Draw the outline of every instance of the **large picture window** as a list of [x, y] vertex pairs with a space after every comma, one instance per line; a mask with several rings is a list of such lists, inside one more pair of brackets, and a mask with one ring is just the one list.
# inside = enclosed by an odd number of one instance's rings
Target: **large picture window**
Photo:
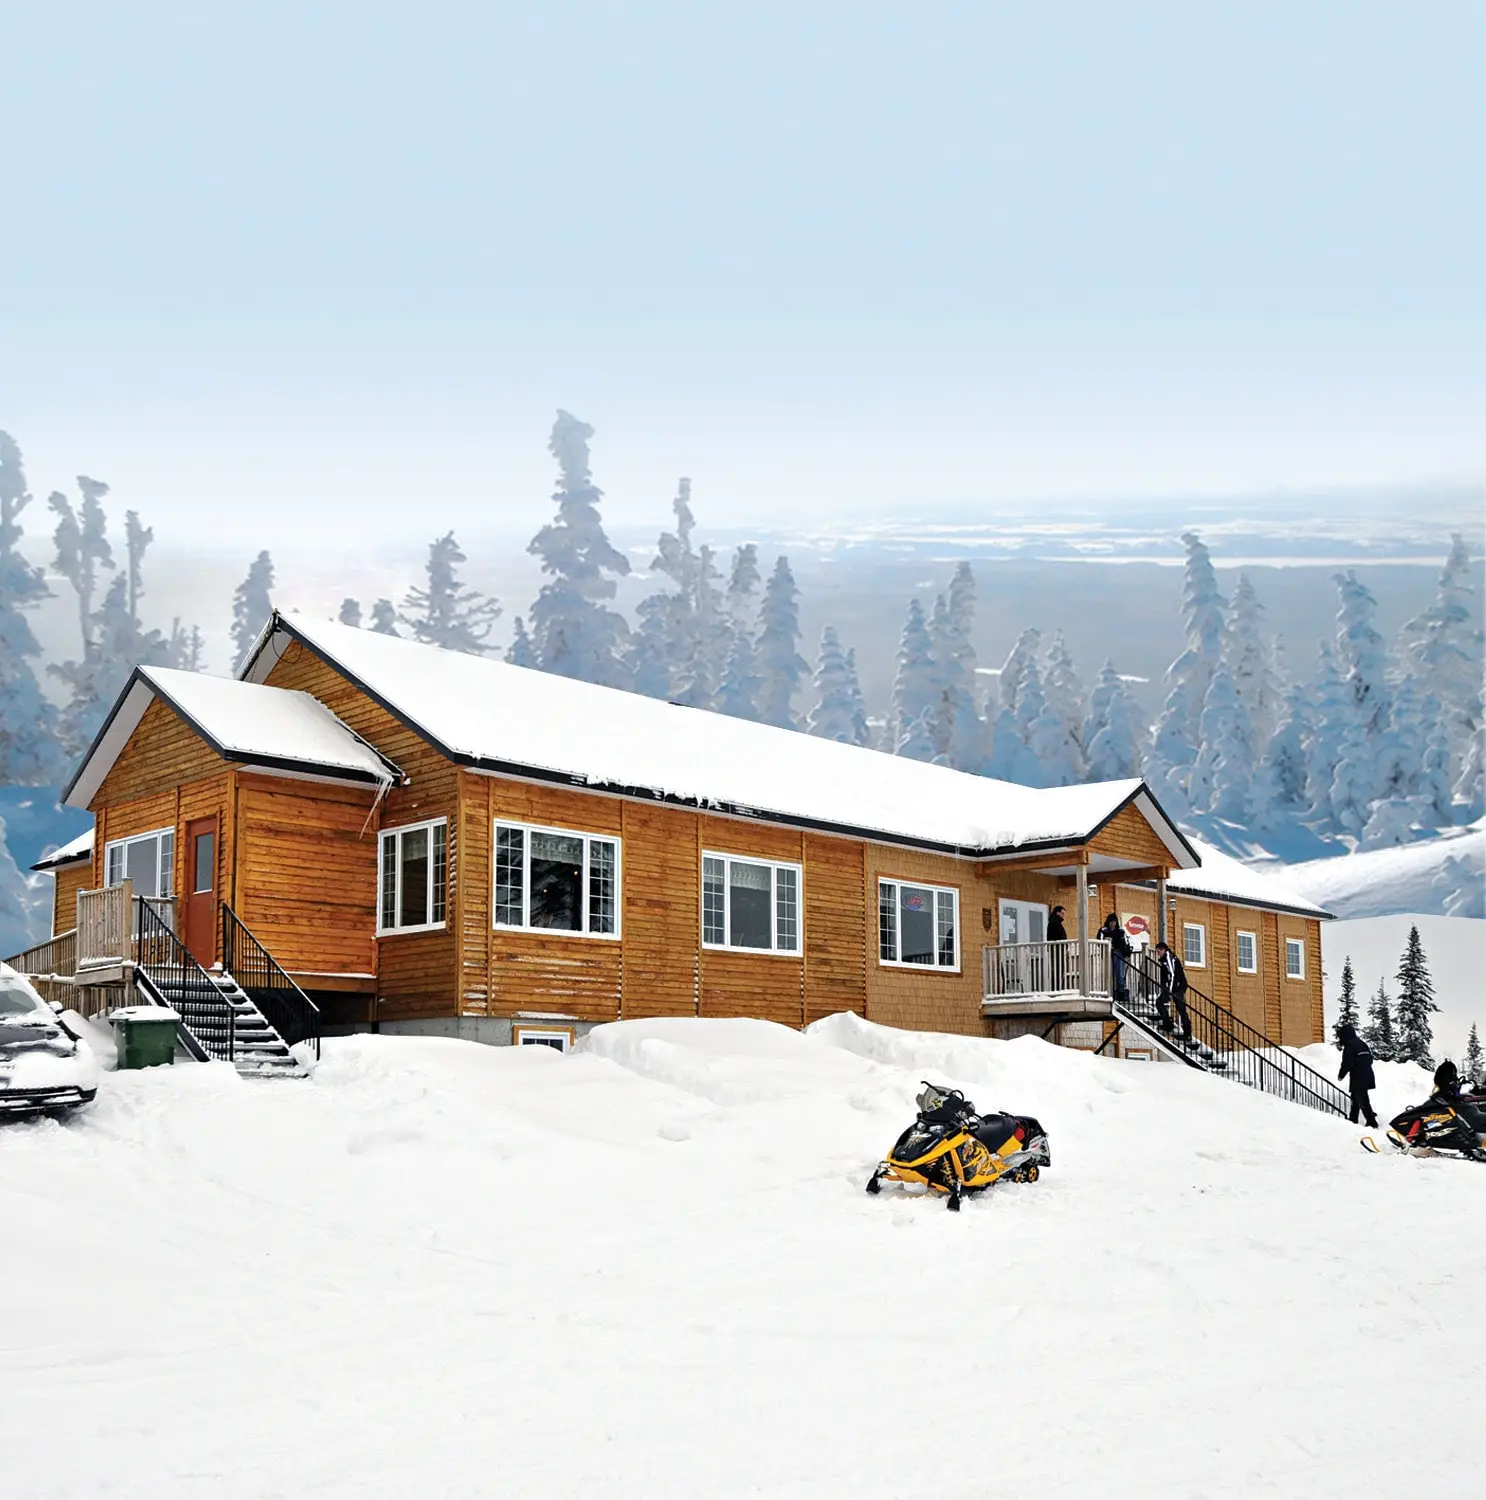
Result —
[[447, 821], [443, 819], [385, 830], [381, 832], [378, 904], [378, 933], [418, 931], [442, 927], [446, 923], [447, 891]]
[[887, 879], [879, 880], [879, 961], [884, 964], [959, 970], [958, 897], [957, 890]]
[[165, 828], [107, 843], [105, 847], [105, 885], [117, 886], [127, 879], [132, 882], [134, 896], [150, 898], [167, 898], [173, 894], [173, 829]]
[[495, 825], [495, 884], [493, 918], [495, 927], [543, 929], [603, 937], [619, 937], [620, 915], [620, 840], [566, 830], [500, 822]]
[[703, 945], [708, 947], [789, 954], [801, 953], [801, 867], [797, 864], [758, 860], [716, 853], [703, 853]]

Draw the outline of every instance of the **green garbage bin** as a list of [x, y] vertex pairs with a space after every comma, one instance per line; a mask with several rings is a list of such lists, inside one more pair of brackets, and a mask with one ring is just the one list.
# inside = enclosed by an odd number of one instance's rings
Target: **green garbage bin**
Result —
[[117, 1067], [121, 1070], [173, 1064], [179, 1015], [174, 1010], [158, 1006], [133, 1006], [114, 1011], [108, 1018], [114, 1029], [117, 1048]]

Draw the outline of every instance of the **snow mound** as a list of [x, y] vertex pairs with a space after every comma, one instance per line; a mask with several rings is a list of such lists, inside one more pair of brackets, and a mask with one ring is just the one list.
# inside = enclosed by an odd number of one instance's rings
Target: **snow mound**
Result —
[[[1284, 872], [1286, 883], [1340, 918], [1359, 918], [1408, 913], [1486, 917], [1486, 825], [1479, 821], [1469, 827], [1415, 843], [1293, 865]], [[1326, 940], [1329, 952], [1333, 941], [1329, 934]]]

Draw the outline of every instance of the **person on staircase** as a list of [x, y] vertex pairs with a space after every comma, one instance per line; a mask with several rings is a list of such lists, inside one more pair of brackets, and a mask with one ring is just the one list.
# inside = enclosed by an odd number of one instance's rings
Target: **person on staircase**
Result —
[[1183, 962], [1164, 940], [1156, 944], [1160, 978], [1157, 1002], [1161, 1029], [1169, 1035], [1173, 1030], [1170, 1006], [1175, 1007], [1183, 1041], [1191, 1043], [1193, 1036], [1186, 1000], [1189, 986]]
[[1352, 1024], [1343, 1024], [1338, 1029], [1337, 1035], [1342, 1047], [1342, 1059], [1338, 1080], [1348, 1079], [1351, 1097], [1350, 1122], [1356, 1124], [1361, 1116], [1370, 1128], [1377, 1128], [1378, 1121], [1370, 1101], [1370, 1092], [1376, 1085], [1371, 1051], [1366, 1042], [1361, 1039]]
[[[1046, 938], [1049, 945], [1065, 943], [1068, 939], [1064, 917], [1065, 909], [1064, 905], [1054, 905], [1047, 921]], [[1067, 988], [1067, 949], [1050, 946], [1053, 991], [1061, 991]]]
[[1107, 915], [1098, 935], [1109, 943], [1111, 952], [1112, 978], [1112, 997], [1116, 1003], [1129, 1005], [1127, 977], [1129, 961], [1133, 950], [1116, 913], [1112, 912]]

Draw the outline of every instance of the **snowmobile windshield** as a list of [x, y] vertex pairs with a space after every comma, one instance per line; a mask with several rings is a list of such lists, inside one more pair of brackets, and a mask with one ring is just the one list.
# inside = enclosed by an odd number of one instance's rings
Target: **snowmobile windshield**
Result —
[[35, 997], [25, 986], [10, 977], [0, 976], [0, 1019], [12, 1022], [46, 1022], [50, 1019]]

